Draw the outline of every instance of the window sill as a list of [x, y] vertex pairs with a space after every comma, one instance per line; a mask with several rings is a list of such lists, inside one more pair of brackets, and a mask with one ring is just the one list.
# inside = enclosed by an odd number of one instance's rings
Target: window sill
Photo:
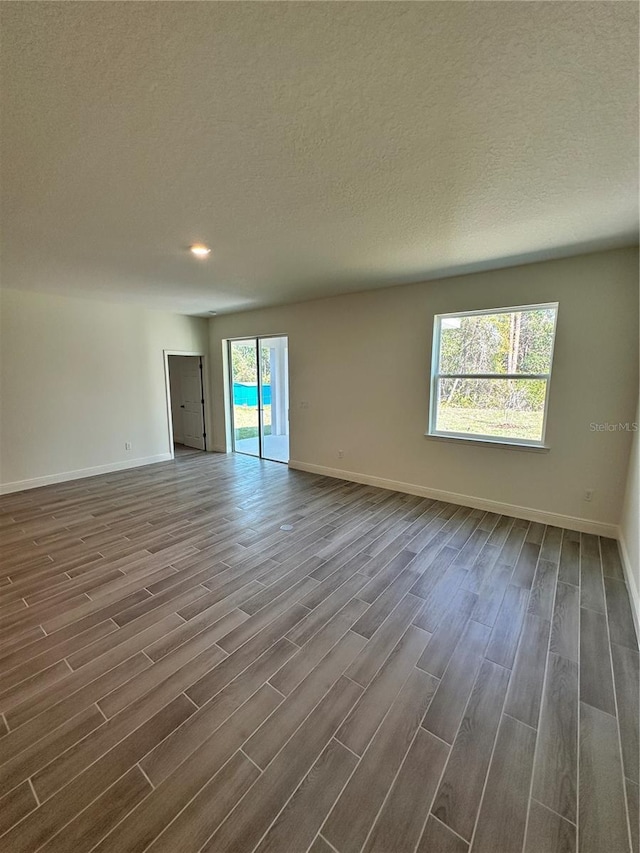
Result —
[[448, 442], [460, 443], [467, 445], [503, 448], [504, 449], [534, 452], [541, 453], [548, 453], [551, 449], [549, 445], [545, 445], [529, 444], [507, 439], [503, 440], [499, 439], [494, 440], [486, 438], [477, 438], [462, 436], [443, 434], [425, 433], [426, 439]]

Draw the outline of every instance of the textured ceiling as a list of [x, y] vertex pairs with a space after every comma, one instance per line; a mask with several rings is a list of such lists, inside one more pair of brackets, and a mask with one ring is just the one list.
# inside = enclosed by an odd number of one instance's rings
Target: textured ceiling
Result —
[[[433, 277], [638, 242], [638, 4], [621, 2], [133, 3], [1, 3], [3, 144], [2, 286], [137, 301], [186, 313], [232, 310]], [[185, 248], [197, 240], [213, 248], [208, 261], [196, 261]]]

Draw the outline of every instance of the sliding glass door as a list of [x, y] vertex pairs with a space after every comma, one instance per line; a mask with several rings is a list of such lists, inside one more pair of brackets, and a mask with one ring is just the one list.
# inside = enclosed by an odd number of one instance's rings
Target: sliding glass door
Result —
[[257, 380], [257, 339], [229, 341], [229, 356], [231, 372], [233, 428], [233, 450], [255, 456], [260, 456], [259, 388]]
[[231, 406], [233, 421], [233, 448], [235, 452], [243, 453], [275, 461], [289, 462], [288, 395], [288, 340], [285, 336], [229, 340], [229, 351]]

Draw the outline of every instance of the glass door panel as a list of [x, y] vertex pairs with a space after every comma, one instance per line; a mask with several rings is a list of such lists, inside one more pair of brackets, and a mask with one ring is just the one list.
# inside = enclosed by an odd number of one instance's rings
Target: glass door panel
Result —
[[263, 458], [286, 463], [289, 459], [289, 407], [288, 384], [288, 338], [284, 336], [259, 338], [260, 383], [259, 392], [261, 403], [261, 446]]
[[259, 366], [259, 386], [260, 412], [260, 439], [263, 458], [271, 458], [264, 453], [266, 450], [265, 439], [270, 439], [271, 433], [271, 370], [270, 349], [260, 338], [258, 342]]
[[261, 453], [260, 440], [260, 427], [257, 343], [255, 339], [229, 341], [229, 355], [230, 361], [233, 428], [233, 451], [260, 457]]

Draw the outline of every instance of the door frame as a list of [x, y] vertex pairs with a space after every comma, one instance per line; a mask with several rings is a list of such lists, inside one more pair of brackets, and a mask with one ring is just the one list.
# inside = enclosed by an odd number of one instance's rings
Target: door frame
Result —
[[[254, 458], [266, 461], [272, 461], [284, 464], [278, 460], [270, 460], [263, 457], [262, 434], [263, 430], [261, 409], [262, 403], [260, 341], [272, 338], [286, 338], [288, 343], [289, 337], [288, 333], [271, 333], [259, 335], [243, 335], [224, 339], [227, 363], [227, 372], [228, 390], [226, 404], [229, 408], [229, 423], [230, 429], [229, 434], [231, 445], [231, 452], [237, 452], [241, 455], [250, 455], [235, 450], [234, 404], [233, 399], [233, 376], [232, 353], [232, 343], [241, 341], [256, 340], [256, 348], [257, 386], [258, 410], [258, 445], [259, 453]], [[290, 438], [290, 425], [287, 411], [287, 430]]]
[[201, 351], [191, 351], [169, 350], [163, 349], [167, 423], [169, 447], [169, 451], [173, 460], [175, 457], [175, 452], [173, 432], [173, 423], [169, 374], [169, 356], [187, 356], [200, 357], [202, 366], [201, 379], [203, 420], [204, 452], [209, 452], [209, 446], [207, 440], [208, 384], [208, 375], [207, 354]]

